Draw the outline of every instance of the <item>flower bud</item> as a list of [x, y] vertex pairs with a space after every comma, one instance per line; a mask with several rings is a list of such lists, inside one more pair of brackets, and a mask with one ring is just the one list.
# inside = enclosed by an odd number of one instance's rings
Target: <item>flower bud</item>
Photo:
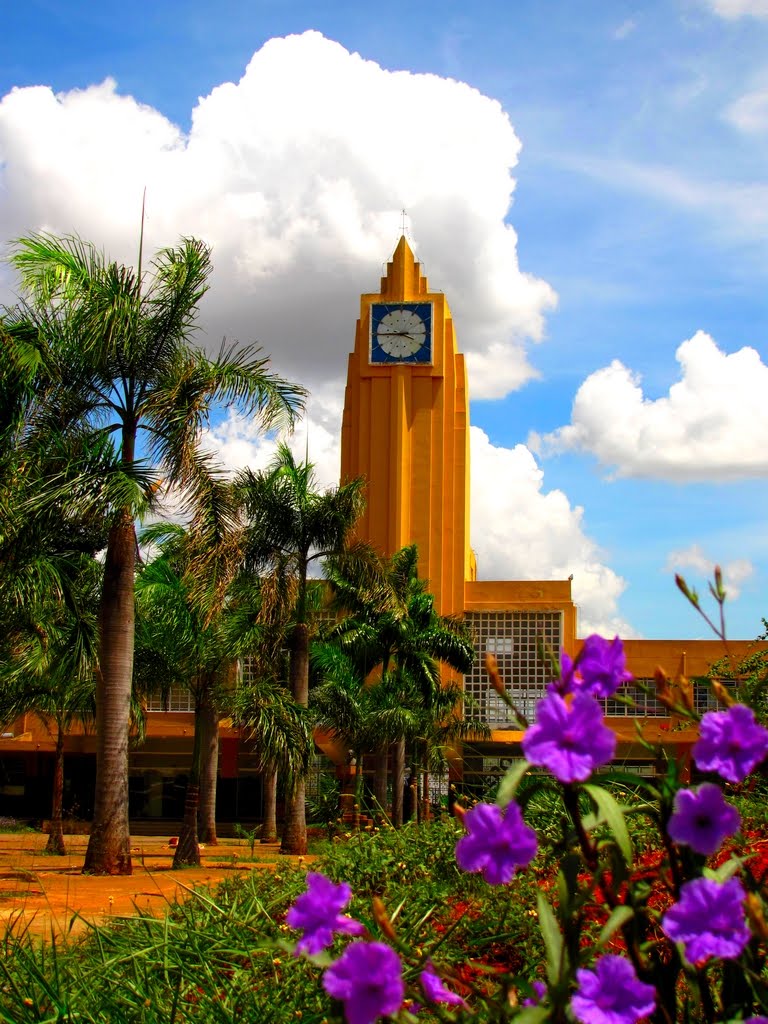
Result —
[[699, 602], [698, 595], [695, 590], [691, 590], [685, 580], [681, 575], [677, 574], [675, 576], [675, 583], [678, 588], [683, 594], [694, 606], [698, 606]]
[[507, 699], [507, 693], [498, 669], [498, 662], [496, 656], [490, 652], [486, 652], [484, 660], [485, 668], [493, 688], [502, 699]]
[[657, 666], [654, 672], [654, 679], [656, 687], [656, 697], [661, 704], [670, 711], [675, 711], [676, 704], [669, 683], [669, 678], [661, 667]]
[[374, 919], [385, 936], [391, 941], [396, 942], [396, 934], [393, 926], [383, 902], [379, 897], [374, 895], [372, 899], [372, 906]]
[[736, 702], [726, 686], [717, 680], [712, 680], [711, 685], [713, 693], [718, 703], [727, 708], [732, 707]]
[[745, 907], [746, 915], [754, 933], [757, 934], [764, 942], [768, 937], [768, 925], [765, 919], [762, 901], [757, 893], [751, 892], [747, 894], [745, 901]]
[[687, 677], [679, 676], [676, 681], [681, 694], [683, 703], [687, 710], [694, 713], [694, 702], [693, 685]]

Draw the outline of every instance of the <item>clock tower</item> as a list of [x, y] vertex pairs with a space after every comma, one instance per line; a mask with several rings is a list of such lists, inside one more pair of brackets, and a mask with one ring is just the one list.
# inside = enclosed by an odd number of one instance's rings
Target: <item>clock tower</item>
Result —
[[428, 284], [404, 236], [399, 241], [378, 293], [362, 295], [354, 349], [349, 358], [341, 443], [341, 482], [361, 476], [366, 482], [366, 509], [358, 525], [359, 534], [387, 556], [412, 542], [418, 546], [420, 577], [428, 581], [439, 614], [463, 615], [465, 582], [474, 578], [474, 561], [469, 543], [469, 423], [467, 378], [463, 355], [457, 351], [451, 314], [444, 294], [430, 291]]

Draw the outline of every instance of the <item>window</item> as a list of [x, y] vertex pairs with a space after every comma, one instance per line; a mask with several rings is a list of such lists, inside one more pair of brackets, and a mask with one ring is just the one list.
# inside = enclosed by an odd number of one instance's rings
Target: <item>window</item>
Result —
[[536, 702], [544, 695], [546, 684], [551, 680], [551, 671], [547, 661], [540, 656], [540, 648], [559, 652], [562, 642], [562, 616], [559, 611], [545, 612], [526, 612], [469, 612], [464, 618], [474, 635], [478, 657], [470, 673], [464, 677], [465, 694], [471, 699], [465, 709], [465, 717], [486, 722], [492, 726], [514, 728], [515, 724], [511, 710], [490, 684], [484, 663], [484, 654], [491, 653], [496, 656], [501, 677], [516, 707], [529, 721], [533, 720]]
[[147, 702], [147, 710], [153, 712], [195, 712], [194, 698], [189, 689], [179, 685], [172, 685], [165, 697], [159, 693], [151, 696]]

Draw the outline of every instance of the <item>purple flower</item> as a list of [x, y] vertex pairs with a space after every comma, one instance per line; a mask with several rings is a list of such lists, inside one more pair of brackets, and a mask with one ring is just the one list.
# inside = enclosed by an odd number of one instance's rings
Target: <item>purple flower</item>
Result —
[[524, 1006], [534, 1006], [539, 1004], [544, 997], [547, 991], [546, 984], [540, 981], [531, 981], [531, 987], [533, 991], [532, 996], [524, 1000], [522, 1004]]
[[567, 783], [587, 780], [595, 768], [609, 762], [615, 753], [616, 735], [604, 725], [602, 710], [596, 700], [586, 693], [578, 692], [569, 705], [559, 694], [551, 692], [537, 704], [536, 721], [526, 732], [522, 744], [525, 757], [533, 764], [546, 767], [560, 782]]
[[734, 877], [722, 883], [706, 878], [697, 878], [682, 885], [679, 901], [668, 910], [661, 920], [662, 928], [668, 937], [675, 942], [682, 942], [685, 947], [685, 956], [691, 964], [712, 956], [727, 959], [734, 959], [742, 952], [750, 937], [743, 906], [745, 895], [741, 882]]
[[465, 1001], [457, 994], [446, 988], [441, 979], [434, 971], [433, 966], [430, 962], [426, 969], [421, 973], [420, 978], [421, 984], [426, 997], [430, 1002], [466, 1006]]
[[372, 1024], [379, 1016], [398, 1013], [404, 998], [405, 991], [400, 960], [395, 952], [386, 944], [374, 942], [354, 942], [348, 946], [343, 955], [325, 971], [322, 984], [328, 994], [344, 1003], [344, 1011], [348, 1024]]
[[564, 695], [573, 692], [581, 686], [581, 679], [578, 675], [576, 662], [572, 659], [564, 649], [561, 649], [560, 658], [560, 677], [548, 687], [548, 690]]
[[768, 1017], [762, 1016], [756, 1016], [748, 1018], [743, 1024], [768, 1024]]
[[692, 756], [699, 770], [716, 772], [728, 781], [734, 783], [740, 782], [768, 755], [768, 730], [756, 723], [753, 710], [743, 705], [734, 705], [726, 711], [708, 712], [702, 718], [699, 741], [693, 746]]
[[346, 883], [335, 884], [320, 873], [308, 873], [307, 878], [307, 891], [300, 895], [286, 915], [286, 921], [291, 927], [302, 930], [304, 934], [297, 944], [295, 952], [297, 956], [303, 950], [312, 956], [332, 944], [334, 931], [359, 936], [366, 930], [363, 924], [339, 912], [350, 902], [352, 888]]
[[456, 860], [462, 870], [468, 872], [482, 872], [485, 881], [491, 884], [505, 884], [511, 880], [517, 867], [527, 866], [537, 853], [536, 832], [524, 823], [519, 805], [512, 800], [504, 812], [496, 805], [480, 803], [465, 814], [464, 822], [469, 834], [460, 839], [456, 846]]
[[655, 987], [639, 980], [631, 963], [618, 955], [605, 955], [596, 961], [594, 970], [582, 969], [577, 970], [578, 989], [572, 998], [571, 1007], [576, 1019], [584, 1024], [633, 1024], [653, 1011], [655, 1004]]
[[581, 683], [577, 682], [575, 688], [599, 698], [606, 698], [612, 696], [622, 684], [633, 679], [633, 675], [626, 670], [626, 660], [621, 639], [617, 636], [610, 642], [596, 634], [585, 638], [581, 651], [576, 659], [576, 667], [581, 677]]
[[681, 790], [675, 795], [674, 810], [667, 827], [668, 834], [675, 842], [687, 845], [699, 854], [710, 855], [717, 851], [725, 838], [735, 834], [740, 826], [740, 816], [737, 810], [726, 801], [719, 786], [705, 782], [696, 789]]

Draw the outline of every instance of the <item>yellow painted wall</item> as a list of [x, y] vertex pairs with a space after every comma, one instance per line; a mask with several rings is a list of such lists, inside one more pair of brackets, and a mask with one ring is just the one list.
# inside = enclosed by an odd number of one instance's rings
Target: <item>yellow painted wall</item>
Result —
[[[401, 238], [378, 293], [363, 294], [354, 350], [349, 359], [342, 433], [341, 481], [362, 477], [366, 480], [367, 506], [357, 532], [388, 556], [409, 543], [418, 544], [420, 576], [428, 581], [440, 614], [462, 614], [465, 578], [471, 573], [472, 557], [469, 547], [469, 422], [466, 369], [463, 356], [457, 352], [451, 315], [444, 294], [431, 291], [405, 238]], [[432, 364], [371, 364], [369, 356], [371, 303], [432, 302]]]

